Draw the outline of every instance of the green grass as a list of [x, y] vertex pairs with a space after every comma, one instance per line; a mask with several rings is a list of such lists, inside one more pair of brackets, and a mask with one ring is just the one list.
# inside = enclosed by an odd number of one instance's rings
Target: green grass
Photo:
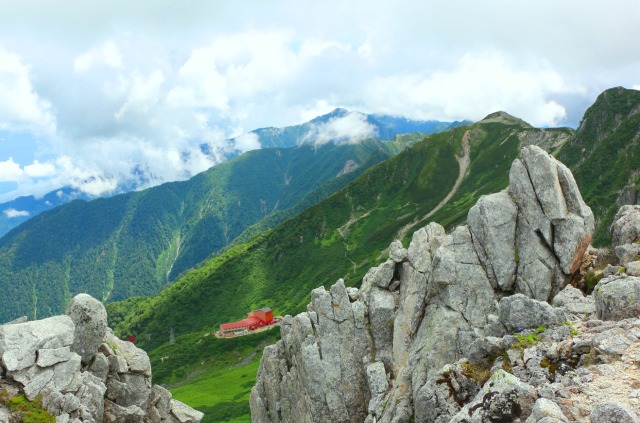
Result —
[[12, 413], [21, 415], [21, 421], [25, 423], [55, 423], [55, 418], [43, 408], [40, 397], [36, 397], [33, 401], [29, 401], [22, 393], [11, 398], [8, 395], [7, 391], [0, 391], [0, 402], [8, 407], [12, 412]]
[[212, 422], [240, 422], [247, 423], [251, 422], [248, 402], [251, 389], [255, 384], [260, 359], [258, 355], [247, 365], [240, 367], [232, 367], [222, 370], [216, 369], [202, 374], [191, 380], [189, 384], [177, 388], [171, 389], [174, 398], [183, 402], [205, 413], [203, 423]]

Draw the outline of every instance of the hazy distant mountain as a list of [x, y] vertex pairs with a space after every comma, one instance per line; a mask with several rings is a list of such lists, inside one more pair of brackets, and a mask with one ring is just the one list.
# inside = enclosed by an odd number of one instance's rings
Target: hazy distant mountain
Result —
[[[322, 115], [302, 124], [280, 128], [273, 127], [258, 129], [242, 136], [230, 140], [230, 150], [224, 153], [213, 151], [209, 145], [201, 145], [202, 152], [213, 157], [217, 160], [227, 160], [238, 156], [246, 147], [239, 149], [239, 139], [247, 136], [252, 137], [254, 148], [291, 147], [307, 143], [314, 144], [329, 142], [355, 142], [371, 138], [382, 140], [393, 140], [400, 134], [419, 132], [425, 134], [432, 134], [470, 122], [449, 122], [413, 120], [393, 116], [372, 114], [368, 115], [339, 108], [327, 114]], [[12, 201], [0, 204], [0, 237], [20, 224], [44, 211], [76, 199], [88, 199], [93, 198], [79, 190], [68, 187], [63, 187], [53, 191], [38, 199], [32, 196], [18, 198]], [[132, 173], [136, 180], [121, 181], [114, 192], [110, 192], [107, 196], [134, 191], [149, 180], [142, 169], [136, 168]], [[331, 135], [335, 135], [336, 139], [331, 139]]]
[[[433, 120], [413, 120], [401, 117], [378, 114], [365, 114], [357, 112], [351, 112], [342, 108], [337, 108], [331, 112], [317, 117], [306, 123], [280, 128], [270, 127], [257, 129], [249, 133], [258, 135], [258, 141], [263, 148], [270, 147], [289, 147], [308, 142], [315, 142], [318, 133], [329, 135], [333, 134], [339, 137], [353, 128], [361, 128], [366, 127], [374, 132], [376, 138], [383, 140], [392, 140], [399, 134], [414, 132], [429, 134], [437, 133], [453, 127], [469, 124], [469, 121], [455, 122], [445, 122]], [[329, 139], [326, 141], [337, 141]]]
[[0, 232], [0, 237], [15, 227], [34, 216], [44, 211], [49, 210], [76, 199], [88, 200], [90, 197], [86, 194], [70, 187], [63, 187], [54, 191], [48, 193], [41, 198], [36, 198], [33, 196], [24, 196], [4, 203], [0, 203]]

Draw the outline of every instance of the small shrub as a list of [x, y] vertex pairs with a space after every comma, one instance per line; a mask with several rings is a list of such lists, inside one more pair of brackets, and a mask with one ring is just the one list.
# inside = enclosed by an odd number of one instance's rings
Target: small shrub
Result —
[[589, 293], [593, 292], [594, 288], [603, 277], [603, 274], [601, 273], [596, 274], [595, 272], [591, 271], [589, 271], [586, 276], [587, 293]]
[[485, 366], [476, 364], [472, 364], [466, 361], [461, 364], [461, 374], [466, 377], [475, 380], [481, 387], [489, 379], [491, 366]]
[[541, 340], [539, 333], [533, 332], [526, 335], [522, 334], [515, 334], [519, 341], [513, 347], [523, 349], [530, 348]]
[[570, 330], [571, 334], [575, 336], [576, 335], [578, 334], [578, 330], [573, 326], [572, 322], [566, 321], [568, 322], [561, 322], [560, 325], [562, 325], [567, 326]]

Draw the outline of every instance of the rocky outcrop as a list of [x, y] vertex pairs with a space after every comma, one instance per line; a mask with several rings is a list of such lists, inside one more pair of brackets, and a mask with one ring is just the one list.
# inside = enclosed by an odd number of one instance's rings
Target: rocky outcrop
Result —
[[[571, 343], [572, 328], [561, 324], [571, 319], [599, 318], [612, 320], [638, 316], [633, 304], [619, 306], [626, 312], [613, 311], [628, 293], [612, 289], [611, 295], [594, 300], [567, 286], [570, 279], [581, 274], [594, 226], [593, 214], [583, 200], [570, 170], [536, 146], [526, 146], [512, 165], [508, 190], [482, 197], [469, 212], [467, 223], [448, 234], [435, 222], [415, 232], [406, 251], [398, 240], [390, 246], [390, 259], [365, 275], [360, 290], [345, 287], [340, 280], [328, 291], [321, 287], [313, 291], [307, 312], [283, 320], [281, 341], [265, 349], [256, 384], [250, 396], [253, 423], [298, 422], [376, 422], [519, 421], [550, 421], [564, 405], [538, 400], [551, 399], [544, 387], [554, 383], [548, 370], [574, 366], [586, 355], [585, 361], [601, 355], [592, 343]], [[544, 350], [531, 349], [544, 330], [553, 327]], [[609, 292], [602, 280], [603, 293]]]
[[40, 397], [43, 406], [59, 423], [74, 422], [114, 423], [119, 422], [178, 423], [197, 423], [202, 419], [203, 414], [171, 398], [171, 392], [151, 383], [151, 365], [146, 353], [131, 343], [117, 338], [107, 326], [107, 315], [103, 304], [86, 294], [80, 294], [71, 300], [66, 314], [36, 321], [0, 325], [0, 382], [2, 389], [12, 396], [23, 393], [30, 402]]

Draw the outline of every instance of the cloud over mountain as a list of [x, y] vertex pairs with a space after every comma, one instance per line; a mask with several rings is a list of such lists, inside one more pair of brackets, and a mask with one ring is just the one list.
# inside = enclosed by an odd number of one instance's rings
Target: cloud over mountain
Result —
[[[247, 137], [230, 144], [228, 140], [256, 128], [300, 123], [339, 107], [370, 113], [386, 113], [420, 119], [462, 120], [477, 119], [497, 110], [505, 110], [535, 125], [577, 124], [582, 113], [600, 91], [613, 85], [638, 86], [640, 59], [627, 52], [637, 49], [640, 4], [620, 0], [604, 3], [595, 0], [506, 4], [492, 0], [481, 4], [469, 0], [457, 5], [432, 2], [325, 2], [314, 4], [286, 1], [275, 4], [194, 1], [182, 6], [163, 0], [153, 6], [116, 0], [107, 6], [64, 0], [52, 6], [42, 1], [39, 7], [0, 0], [0, 163], [11, 157], [21, 170], [36, 160], [48, 169], [46, 177], [12, 179], [0, 197], [43, 193], [56, 184], [111, 189], [113, 184], [94, 181], [141, 181], [147, 185], [186, 178], [218, 162], [228, 151], [243, 151], [256, 145]], [[331, 132], [357, 128], [355, 120], [345, 128], [326, 128], [317, 137], [323, 141]], [[209, 154], [202, 153], [201, 144], [207, 145]]]

